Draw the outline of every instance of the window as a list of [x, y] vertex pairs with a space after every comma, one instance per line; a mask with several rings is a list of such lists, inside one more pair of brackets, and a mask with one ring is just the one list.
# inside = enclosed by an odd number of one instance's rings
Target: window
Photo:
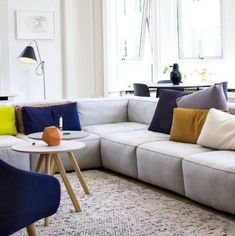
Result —
[[110, 93], [132, 88], [133, 82], [140, 82], [148, 84], [152, 82], [152, 56], [150, 31], [146, 31], [149, 29], [150, 7], [151, 0], [105, 0], [104, 13], [104, 38], [105, 42], [104, 46], [106, 51], [105, 59], [106, 81], [106, 90]]
[[140, 48], [141, 44], [141, 40], [143, 40], [142, 33], [145, 34], [145, 26], [142, 22], [144, 15], [145, 0], [116, 0], [117, 28], [117, 33], [118, 53], [118, 57], [122, 60], [134, 60], [139, 59], [142, 57]]
[[178, 0], [178, 24], [179, 28], [178, 32], [179, 44], [179, 58], [197, 58], [201, 59], [208, 58], [217, 58], [222, 57], [222, 37], [221, 8], [221, 0]]

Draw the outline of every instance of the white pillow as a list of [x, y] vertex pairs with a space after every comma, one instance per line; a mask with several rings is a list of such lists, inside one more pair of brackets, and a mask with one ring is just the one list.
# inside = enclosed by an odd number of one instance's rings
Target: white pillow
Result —
[[235, 150], [235, 116], [219, 110], [213, 108], [211, 109], [210, 109], [203, 127], [201, 131], [200, 135], [197, 141], [197, 144], [207, 147], [216, 149], [231, 150]]

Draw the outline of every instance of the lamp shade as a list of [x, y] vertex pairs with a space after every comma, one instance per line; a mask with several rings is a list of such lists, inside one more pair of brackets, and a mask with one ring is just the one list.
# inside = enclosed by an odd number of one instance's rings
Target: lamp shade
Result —
[[35, 56], [34, 48], [31, 46], [27, 46], [22, 52], [18, 58], [18, 61], [22, 63], [32, 64], [36, 64], [37, 63], [36, 54]]

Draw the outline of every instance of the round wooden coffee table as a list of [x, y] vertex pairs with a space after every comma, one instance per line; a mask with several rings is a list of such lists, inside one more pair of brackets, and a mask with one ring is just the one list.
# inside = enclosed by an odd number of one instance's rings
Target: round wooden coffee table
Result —
[[[57, 167], [59, 172], [66, 187], [68, 193], [73, 204], [75, 208], [76, 212], [80, 212], [81, 210], [79, 203], [72, 188], [71, 184], [68, 178], [62, 162], [58, 153], [62, 153], [66, 152], [68, 158], [73, 166], [79, 180], [85, 193], [89, 195], [90, 193], [89, 189], [85, 180], [81, 172], [78, 164], [74, 155], [72, 151], [84, 148], [85, 144], [81, 142], [75, 141], [61, 141], [60, 145], [56, 146], [48, 146], [44, 141], [38, 141], [34, 143], [29, 143], [19, 144], [12, 146], [12, 150], [19, 152], [27, 153], [32, 154], [39, 154], [39, 158], [34, 172], [41, 172], [43, 161], [45, 164], [45, 173], [49, 175], [54, 175], [55, 171], [55, 167]], [[45, 225], [48, 225], [48, 217], [45, 220]]]

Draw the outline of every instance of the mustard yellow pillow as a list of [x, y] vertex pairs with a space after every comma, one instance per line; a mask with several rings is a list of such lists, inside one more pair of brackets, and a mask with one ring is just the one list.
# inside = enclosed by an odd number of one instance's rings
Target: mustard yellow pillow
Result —
[[17, 133], [15, 122], [15, 111], [14, 107], [10, 106], [3, 106], [1, 107], [0, 108], [0, 135], [16, 135]]
[[202, 128], [205, 122], [208, 112], [208, 110], [197, 109], [179, 108], [175, 108], [174, 111], [173, 116], [173, 120], [170, 135], [170, 140], [175, 141], [190, 143], [197, 143], [197, 140], [200, 134]]

